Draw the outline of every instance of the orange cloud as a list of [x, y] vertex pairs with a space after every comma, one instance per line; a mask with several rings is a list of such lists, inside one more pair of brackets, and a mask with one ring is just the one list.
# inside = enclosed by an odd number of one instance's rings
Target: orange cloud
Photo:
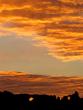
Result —
[[[8, 72], [8, 74], [4, 72], [2, 72], [3, 75], [0, 76], [0, 91], [2, 91], [6, 90], [11, 91], [15, 93], [22, 93], [37, 94], [49, 94], [54, 95], [56, 94], [57, 96], [61, 96], [70, 94], [76, 90], [79, 92], [81, 97], [83, 97], [83, 77], [52, 77], [48, 76], [36, 75], [29, 74], [27, 75], [23, 73], [12, 72]], [[1, 71], [0, 73], [1, 74]]]
[[27, 73], [19, 72], [11, 71], [13, 72], [9, 71], [5, 71], [7, 72], [1, 71], [0, 72], [0, 76], [16, 76], [21, 75], [19, 76], [23, 75], [27, 75], [25, 74]]
[[39, 45], [38, 43], [37, 45], [46, 47], [48, 50], [48, 54], [63, 61], [79, 60], [83, 59], [83, 10], [82, 5], [83, 7], [83, 3], [81, 0], [77, 1], [73, 0], [72, 1], [70, 0], [64, 1], [66, 0], [29, 0], [11, 0], [13, 1], [7, 0], [1, 0], [0, 3], [0, 34], [1, 36], [5, 36], [14, 34], [19, 37], [22, 36], [27, 37], [31, 36], [34, 39], [39, 41]]

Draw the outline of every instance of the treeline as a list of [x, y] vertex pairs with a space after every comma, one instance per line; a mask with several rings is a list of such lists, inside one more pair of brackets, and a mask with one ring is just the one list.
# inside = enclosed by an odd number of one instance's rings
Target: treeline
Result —
[[80, 98], [78, 92], [75, 92], [75, 93], [71, 95], [65, 96], [64, 97], [60, 99], [60, 97], [53, 96], [43, 95], [37, 95], [21, 94], [14, 94], [10, 92], [6, 91], [2, 92], [0, 92], [0, 110], [83, 110], [83, 98]]

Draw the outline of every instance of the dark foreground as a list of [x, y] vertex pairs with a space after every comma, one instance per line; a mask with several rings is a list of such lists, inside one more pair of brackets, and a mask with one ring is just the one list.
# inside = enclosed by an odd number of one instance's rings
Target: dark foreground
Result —
[[73, 94], [68, 96], [64, 96], [61, 100], [60, 98], [55, 96], [41, 95], [36, 95], [20, 94], [15, 94], [5, 91], [4, 92], [0, 92], [0, 110], [83, 110], [83, 98], [80, 98], [78, 93], [76, 92]]

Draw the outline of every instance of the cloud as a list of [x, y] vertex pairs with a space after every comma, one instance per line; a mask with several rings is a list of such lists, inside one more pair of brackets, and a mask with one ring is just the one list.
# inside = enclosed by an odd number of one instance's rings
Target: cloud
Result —
[[19, 37], [20, 36], [29, 37], [30, 35], [33, 39], [38, 40], [39, 43], [36, 45], [46, 47], [48, 50], [48, 54], [54, 57], [63, 60], [61, 61], [66, 61], [79, 60], [83, 59], [83, 6], [83, 1], [81, 0], [76, 1], [74, 0], [66, 0], [68, 1], [62, 0], [20, 0], [11, 0], [13, 1], [7, 0], [1, 0], [0, 3], [0, 35], [3, 36], [12, 35], [14, 34]]
[[6, 90], [11, 91], [15, 93], [22, 93], [37, 94], [49, 94], [54, 95], [56, 94], [57, 96], [61, 96], [70, 94], [76, 90], [79, 92], [81, 97], [83, 97], [83, 77], [62, 77], [62, 76], [60, 77], [56, 76], [58, 77], [53, 77], [40, 75], [24, 74], [22, 73], [21, 75], [20, 71], [18, 75], [18, 72], [9, 72], [12, 74], [4, 74], [0, 76], [0, 91], [2, 91]]
[[16, 76], [21, 75], [25, 75], [27, 74], [23, 72], [19, 72], [11, 71], [13, 72], [9, 71], [5, 71], [7, 72], [1, 71], [0, 72], [0, 76]]

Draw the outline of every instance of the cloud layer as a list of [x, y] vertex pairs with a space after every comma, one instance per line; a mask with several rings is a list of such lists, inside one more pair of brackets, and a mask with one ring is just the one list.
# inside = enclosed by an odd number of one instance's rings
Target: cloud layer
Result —
[[48, 54], [53, 56], [64, 61], [68, 61], [73, 60], [83, 59], [83, 1], [81, 0], [65, 0], [22, 0], [11, 0], [13, 1], [7, 0], [0, 0], [0, 36], [15, 35], [19, 37], [22, 36], [27, 37], [31, 36], [34, 39], [39, 41], [38, 46], [43, 46], [47, 48], [48, 50]]
[[37, 94], [49, 94], [54, 95], [56, 94], [58, 96], [62, 96], [67, 95], [73, 93], [76, 89], [79, 92], [81, 97], [83, 97], [83, 77], [54, 77], [39, 75], [34, 75], [30, 74], [26, 75], [21, 75], [21, 72], [20, 74], [17, 72], [9, 72], [12, 74], [5, 74], [1, 73], [4, 75], [0, 76], [0, 91], [4, 91], [5, 90], [11, 91], [15, 93], [22, 93]]

